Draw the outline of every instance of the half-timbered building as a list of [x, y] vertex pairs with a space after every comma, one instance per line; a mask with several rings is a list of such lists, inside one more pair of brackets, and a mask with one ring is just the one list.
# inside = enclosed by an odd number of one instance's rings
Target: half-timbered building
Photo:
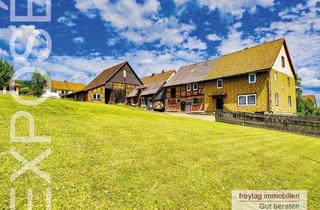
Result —
[[143, 85], [137, 87], [127, 98], [127, 103], [134, 106], [145, 107], [148, 109], [154, 108], [158, 110], [160, 110], [164, 108], [164, 106], [158, 108], [158, 104], [161, 100], [162, 101], [164, 105], [164, 99], [158, 100], [154, 103], [153, 99], [156, 94], [163, 89], [164, 84], [171, 78], [172, 78], [175, 73], [175, 70], [165, 71], [164, 69], [161, 73], [155, 74], [153, 73], [152, 75], [141, 78]]
[[180, 68], [178, 72], [164, 85], [165, 91], [164, 95], [165, 99], [165, 110], [171, 112], [201, 112], [205, 111], [205, 79], [208, 75], [210, 71], [212, 71], [215, 64], [217, 60], [210, 60], [190, 65]]
[[128, 62], [124, 62], [109, 68], [103, 71], [98, 75], [86, 86], [84, 90], [74, 93], [70, 94], [65, 97], [80, 101], [86, 101], [98, 103], [113, 104], [122, 103], [126, 103], [126, 97], [138, 86], [143, 84], [133, 69]]

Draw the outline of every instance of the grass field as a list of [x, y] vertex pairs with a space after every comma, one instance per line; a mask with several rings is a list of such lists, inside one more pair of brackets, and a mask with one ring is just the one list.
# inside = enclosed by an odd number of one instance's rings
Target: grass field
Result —
[[[231, 209], [231, 191], [246, 189], [288, 189], [308, 191], [309, 209], [314, 210], [320, 209], [320, 139], [274, 131], [170, 116], [166, 114], [149, 112], [124, 106], [116, 106], [54, 100], [49, 100], [40, 106], [28, 107], [20, 105], [8, 96], [0, 95], [0, 124], [1, 128], [0, 139], [0, 209], [9, 209], [9, 188], [15, 188], [17, 193], [16, 204], [17, 209], [26, 209], [27, 189], [32, 188], [34, 192], [34, 209], [44, 209], [45, 187], [52, 188], [52, 209], [155, 209], [213, 209], [218, 210]], [[9, 144], [9, 129], [11, 116], [18, 111], [28, 111], [34, 116], [37, 136], [52, 136], [52, 142], [47, 144]], [[53, 153], [38, 165], [41, 170], [50, 174], [53, 183], [49, 184], [30, 171], [18, 178], [14, 183], [10, 183], [10, 176], [24, 165], [10, 155], [10, 148], [13, 148], [30, 161], [50, 147]], [[27, 120], [18, 120], [17, 129], [19, 135], [27, 135]]]

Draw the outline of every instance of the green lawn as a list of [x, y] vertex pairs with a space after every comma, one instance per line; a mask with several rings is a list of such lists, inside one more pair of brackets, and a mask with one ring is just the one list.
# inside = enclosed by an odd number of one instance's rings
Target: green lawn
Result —
[[[20, 105], [9, 96], [0, 95], [0, 124], [1, 128], [0, 139], [0, 209], [9, 209], [9, 188], [16, 188], [17, 192], [16, 205], [18, 209], [26, 209], [26, 189], [34, 188], [34, 207], [44, 209], [45, 186], [52, 188], [52, 209], [142, 209], [214, 209], [231, 209], [231, 190], [264, 189], [268, 190], [279, 189], [308, 190], [309, 209], [320, 210], [320, 139], [274, 131], [170, 116], [166, 114], [149, 112], [124, 106], [115, 106], [57, 100], [49, 100], [40, 106], [28, 107]], [[28, 111], [34, 116], [37, 136], [52, 136], [52, 142], [48, 144], [9, 144], [9, 129], [11, 116], [18, 111]], [[48, 148], [52, 149], [52, 154], [38, 165], [41, 170], [50, 174], [53, 179], [50, 185], [30, 171], [18, 178], [14, 183], [10, 183], [10, 176], [24, 165], [10, 155], [10, 147], [16, 150], [30, 162]], [[27, 134], [27, 120], [20, 120], [17, 126], [18, 135]]]

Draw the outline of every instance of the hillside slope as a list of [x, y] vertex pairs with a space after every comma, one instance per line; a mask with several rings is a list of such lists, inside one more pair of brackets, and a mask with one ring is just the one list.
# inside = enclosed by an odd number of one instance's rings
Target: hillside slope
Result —
[[[194, 208], [231, 209], [231, 191], [241, 189], [291, 189], [308, 191], [309, 209], [320, 209], [319, 195], [320, 191], [320, 139], [273, 131], [176, 117], [165, 114], [149, 112], [124, 106], [101, 105], [86, 103], [57, 100], [49, 100], [41, 106], [27, 107], [20, 105], [9, 96], [0, 95], [0, 208], [9, 209], [9, 189], [15, 187], [17, 191], [16, 205], [18, 209], [26, 207], [27, 189], [34, 188], [34, 209], [44, 209], [44, 198], [45, 187], [52, 188], [52, 209], [121, 209], [126, 208], [149, 209], [154, 208], [169, 209]], [[27, 144], [9, 144], [9, 130], [11, 118], [16, 111], [26, 111], [34, 115], [37, 136], [51, 136], [52, 143], [42, 144], [33, 143]], [[36, 166], [51, 176], [53, 182], [49, 184], [30, 171], [18, 178], [14, 183], [10, 183], [10, 176], [24, 165], [10, 155], [10, 148], [17, 151], [30, 162], [48, 148], [52, 150], [51, 155]], [[17, 126], [17, 135], [26, 135], [28, 127], [27, 120], [19, 120]]]

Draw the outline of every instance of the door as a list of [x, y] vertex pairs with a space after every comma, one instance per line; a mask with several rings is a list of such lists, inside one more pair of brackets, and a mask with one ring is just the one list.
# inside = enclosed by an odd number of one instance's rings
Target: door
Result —
[[192, 103], [190, 102], [186, 102], [186, 106], [185, 111], [186, 113], [190, 113], [192, 110]]
[[105, 89], [105, 103], [108, 104], [110, 103], [111, 99], [111, 95], [112, 91], [109, 89]]
[[186, 106], [185, 102], [181, 102], [181, 111], [184, 112], [186, 111]]
[[223, 110], [224, 104], [223, 96], [218, 96], [216, 99], [216, 109], [219, 110]]

